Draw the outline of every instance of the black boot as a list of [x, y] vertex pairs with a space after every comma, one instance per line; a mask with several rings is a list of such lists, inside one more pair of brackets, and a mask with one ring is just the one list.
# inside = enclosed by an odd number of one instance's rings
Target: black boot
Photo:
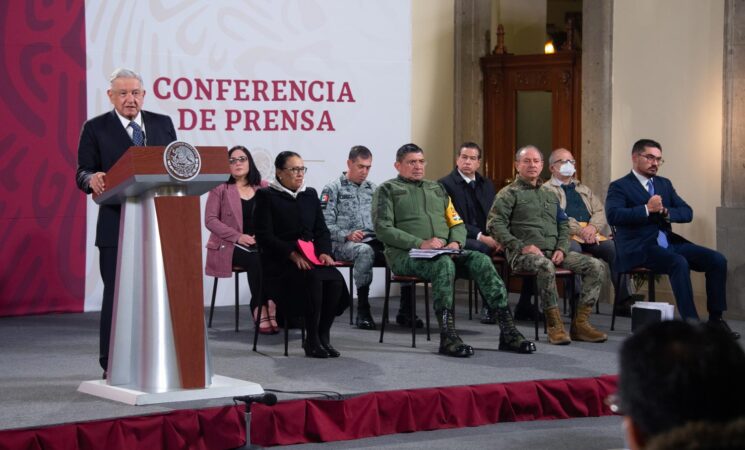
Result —
[[440, 340], [439, 353], [449, 356], [458, 357], [467, 357], [473, 355], [474, 352], [472, 347], [465, 344], [458, 335], [455, 329], [452, 311], [448, 309], [435, 310], [435, 312], [440, 329]]
[[303, 347], [306, 357], [321, 358], [328, 358], [329, 356], [328, 352], [321, 346], [319, 335], [318, 317], [312, 313], [310, 314], [306, 314], [306, 339], [303, 343]]
[[370, 311], [370, 307], [368, 298], [369, 296], [369, 286], [357, 288], [357, 296], [358, 300], [357, 315], [355, 322], [357, 328], [367, 330], [376, 330], [376, 325]]
[[324, 311], [324, 312], [319, 321], [318, 334], [320, 346], [327, 353], [328, 357], [335, 358], [340, 356], [340, 352], [333, 347], [330, 343], [330, 330], [334, 322], [335, 316], [332, 311]]
[[496, 313], [500, 328], [499, 350], [511, 351], [521, 353], [531, 353], [537, 350], [534, 343], [526, 339], [515, 326], [513, 320], [512, 316], [508, 307], [504, 306], [496, 309]]
[[491, 309], [485, 302], [482, 308], [480, 322], [483, 324], [497, 324], [496, 314], [495, 310]]
[[[405, 285], [401, 287], [401, 293], [399, 310], [396, 317], [396, 323], [402, 326], [409, 328], [411, 327], [411, 308], [413, 292], [414, 292], [411, 286]], [[413, 319], [415, 320], [416, 328], [423, 328], [425, 323], [417, 316]]]

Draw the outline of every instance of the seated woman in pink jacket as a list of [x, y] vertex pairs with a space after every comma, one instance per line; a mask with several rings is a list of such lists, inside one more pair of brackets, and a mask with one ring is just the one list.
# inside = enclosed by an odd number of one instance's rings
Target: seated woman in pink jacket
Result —
[[[207, 243], [207, 257], [205, 273], [210, 276], [228, 278], [232, 276], [232, 266], [240, 266], [247, 271], [251, 296], [251, 308], [255, 320], [257, 314], [262, 276], [262, 267], [254, 235], [254, 221], [253, 214], [256, 190], [267, 185], [261, 176], [249, 151], [244, 146], [233, 146], [228, 153], [231, 175], [228, 180], [210, 191], [205, 210], [205, 224], [211, 234]], [[270, 299], [262, 310], [259, 332], [265, 334], [273, 334], [279, 331], [276, 319], [276, 304]]]

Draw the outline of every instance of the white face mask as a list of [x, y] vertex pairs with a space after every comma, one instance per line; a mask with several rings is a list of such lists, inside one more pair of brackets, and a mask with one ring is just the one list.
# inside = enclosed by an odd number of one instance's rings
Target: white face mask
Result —
[[565, 162], [565, 163], [561, 165], [559, 169], [559, 173], [563, 176], [565, 176], [569, 177], [574, 175], [576, 171], [575, 167], [572, 163], [568, 162]]

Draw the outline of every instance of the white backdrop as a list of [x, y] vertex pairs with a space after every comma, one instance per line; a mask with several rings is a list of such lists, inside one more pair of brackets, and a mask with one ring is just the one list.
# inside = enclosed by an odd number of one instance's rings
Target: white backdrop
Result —
[[[116, 67], [129, 67], [142, 74], [146, 91], [144, 109], [171, 115], [179, 138], [195, 145], [243, 145], [250, 149], [265, 180], [272, 177], [274, 156], [285, 149], [301, 153], [309, 169], [306, 181], [320, 192], [322, 186], [342, 173], [350, 146], [360, 144], [370, 147], [375, 157], [370, 179], [378, 183], [394, 176], [393, 162], [396, 148], [410, 140], [411, 8], [409, 0], [358, 0], [210, 1], [145, 0], [118, 2], [86, 1], [87, 91], [88, 117], [92, 117], [112, 109], [106, 94], [108, 76]], [[88, 199], [86, 310], [100, 309], [102, 287], [98, 266], [98, 252], [94, 244], [97, 206]], [[233, 303], [233, 281], [223, 280], [218, 291], [218, 304]], [[243, 277], [241, 281], [241, 303], [247, 303], [251, 296]], [[372, 295], [381, 294], [382, 272], [377, 273]], [[209, 302], [213, 279], [205, 277], [205, 303]], [[203, 244], [209, 234], [203, 228]], [[285, 119], [297, 115], [295, 123]]]

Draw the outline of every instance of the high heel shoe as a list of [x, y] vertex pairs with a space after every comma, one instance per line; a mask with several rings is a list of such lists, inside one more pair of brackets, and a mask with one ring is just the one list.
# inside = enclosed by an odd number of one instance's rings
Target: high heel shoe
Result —
[[330, 343], [324, 343], [322, 340], [321, 345], [326, 352], [327, 352], [329, 357], [332, 358], [336, 358], [340, 356], [340, 352], [333, 347]]
[[[271, 335], [277, 334], [279, 332], [271, 327], [269, 318], [267, 317], [263, 317], [260, 322], [259, 328], [259, 332], [260, 334]], [[269, 325], [264, 326], [266, 325], [264, 324], [269, 324]]]
[[[270, 318], [266, 306], [262, 306], [261, 313], [261, 319], [259, 323], [259, 333], [266, 335], [277, 334], [279, 330], [275, 330], [271, 325]], [[257, 314], [260, 309], [256, 308], [253, 313], [254, 323], [257, 319]]]
[[279, 333], [280, 329], [276, 319], [276, 303], [272, 300], [268, 300], [267, 303], [268, 312], [268, 316], [270, 323], [270, 325], [275, 333]]
[[329, 354], [322, 346], [318, 345], [310, 344], [310, 341], [306, 340], [303, 344], [303, 348], [305, 352], [305, 357], [322, 358], [324, 359], [329, 357]]

